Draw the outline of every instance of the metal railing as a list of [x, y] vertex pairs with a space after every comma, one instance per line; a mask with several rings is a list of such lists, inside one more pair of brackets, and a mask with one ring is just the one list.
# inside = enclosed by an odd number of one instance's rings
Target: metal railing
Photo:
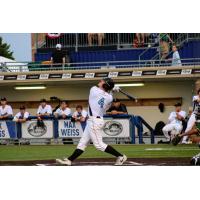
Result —
[[[39, 48], [55, 48], [55, 45], [58, 43], [62, 44], [64, 48], [76, 48], [74, 49], [78, 51], [78, 49], [82, 47], [86, 47], [113, 46], [119, 49], [122, 48], [145, 48], [154, 46], [159, 45], [159, 33], [63, 33], [57, 38], [49, 38], [47, 35], [42, 37], [44, 41], [41, 42], [41, 37], [35, 37], [35, 46]], [[167, 35], [169, 35], [172, 40], [172, 41], [176, 41], [180, 34], [184, 34], [186, 38], [200, 38], [200, 34], [176, 33], [170, 33]]]
[[[39, 71], [46, 71], [67, 70], [82, 70], [101, 69], [128, 68], [132, 68], [153, 67], [160, 67], [171, 66], [171, 61], [169, 60], [164, 61], [158, 60], [139, 60], [141, 61], [135, 60], [131, 60], [127, 61], [114, 61], [94, 62], [86, 62], [76, 63], [58, 64], [42, 64], [30, 62], [17, 62], [13, 64], [13, 61], [12, 63], [6, 62], [8, 63], [0, 63], [0, 72], [20, 72]], [[200, 66], [200, 58], [191, 58], [189, 59], [181, 59], [182, 64], [183, 68], [185, 66]]]

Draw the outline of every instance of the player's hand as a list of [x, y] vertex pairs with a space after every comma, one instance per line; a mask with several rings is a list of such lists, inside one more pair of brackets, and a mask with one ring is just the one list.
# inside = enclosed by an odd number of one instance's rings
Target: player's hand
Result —
[[115, 110], [114, 110], [110, 112], [112, 113], [110, 114], [115, 115], [119, 113]]
[[119, 92], [120, 91], [120, 87], [118, 86], [114, 86], [113, 90], [112, 88], [113, 92]]

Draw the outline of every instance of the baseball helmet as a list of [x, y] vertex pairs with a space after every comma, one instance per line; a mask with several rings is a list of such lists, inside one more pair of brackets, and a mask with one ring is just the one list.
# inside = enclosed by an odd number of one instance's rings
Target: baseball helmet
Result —
[[105, 83], [103, 84], [103, 88], [107, 91], [109, 91], [113, 89], [115, 85], [114, 81], [110, 78], [105, 78], [103, 79]]
[[191, 161], [190, 159], [190, 164], [192, 165], [196, 165], [196, 166], [200, 165], [200, 153], [192, 157]]

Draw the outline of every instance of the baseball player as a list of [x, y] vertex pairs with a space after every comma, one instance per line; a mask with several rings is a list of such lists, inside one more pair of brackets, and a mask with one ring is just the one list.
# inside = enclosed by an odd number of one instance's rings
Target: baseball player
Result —
[[111, 146], [104, 143], [102, 139], [102, 133], [104, 125], [104, 123], [103, 116], [111, 105], [113, 98], [112, 94], [110, 93], [114, 87], [114, 83], [112, 79], [108, 78], [106, 78], [99, 81], [98, 86], [94, 86], [90, 89], [89, 100], [89, 106], [88, 110], [89, 116], [86, 127], [77, 147], [73, 154], [67, 158], [63, 159], [56, 159], [56, 162], [62, 164], [67, 165], [71, 165], [73, 161], [81, 155], [90, 142], [90, 140], [92, 141], [94, 146], [99, 150], [110, 154], [116, 157], [116, 161], [115, 165], [121, 165], [127, 160], [127, 156], [123, 155], [116, 150]]
[[[186, 112], [181, 110], [181, 103], [177, 103], [176, 105], [175, 103], [175, 111], [170, 113], [170, 115], [168, 119], [169, 123], [168, 124], [164, 126], [162, 130], [164, 134], [168, 141], [171, 141], [171, 137], [172, 139], [175, 135], [180, 134], [183, 128], [182, 122], [185, 118], [186, 116]], [[171, 134], [168, 133], [170, 132]]]
[[57, 119], [59, 117], [65, 119], [66, 117], [71, 115], [71, 110], [68, 106], [68, 105], [67, 101], [63, 100], [65, 101], [61, 101], [61, 103], [60, 108], [59, 108], [55, 111], [54, 115]]
[[[200, 105], [200, 89], [198, 89], [197, 94], [198, 95], [193, 96], [193, 112], [190, 117], [187, 124], [187, 128], [186, 128], [185, 132], [189, 132], [193, 127], [195, 123], [196, 119], [196, 114], [198, 113], [198, 109]], [[188, 136], [184, 136], [182, 142], [182, 144], [187, 144], [187, 140]]]
[[77, 105], [76, 107], [76, 111], [73, 113], [72, 118], [74, 118], [74, 121], [85, 122], [87, 118], [88, 114], [86, 110], [83, 109], [82, 105]]
[[7, 105], [7, 99], [4, 97], [2, 98], [1, 99], [0, 114], [0, 119], [6, 119], [13, 116], [13, 111], [11, 106], [9, 105]]
[[40, 102], [40, 106], [38, 107], [37, 114], [39, 120], [42, 120], [40, 119], [44, 116], [50, 116], [52, 114], [52, 110], [51, 106], [47, 104], [46, 99], [41, 99]]
[[25, 106], [21, 106], [20, 108], [20, 112], [17, 113], [14, 118], [13, 121], [20, 122], [22, 123], [27, 121], [27, 120], [30, 115], [28, 111], [27, 113]]

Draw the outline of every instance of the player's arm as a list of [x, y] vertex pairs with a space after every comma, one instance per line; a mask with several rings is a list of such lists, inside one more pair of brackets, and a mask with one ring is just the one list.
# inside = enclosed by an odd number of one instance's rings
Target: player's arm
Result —
[[87, 117], [87, 113], [88, 112], [84, 111], [83, 110], [82, 115], [80, 118], [80, 122], [85, 122]]
[[170, 115], [168, 119], [168, 123], [169, 123], [174, 120], [174, 116], [173, 113], [174, 112], [170, 113]]

